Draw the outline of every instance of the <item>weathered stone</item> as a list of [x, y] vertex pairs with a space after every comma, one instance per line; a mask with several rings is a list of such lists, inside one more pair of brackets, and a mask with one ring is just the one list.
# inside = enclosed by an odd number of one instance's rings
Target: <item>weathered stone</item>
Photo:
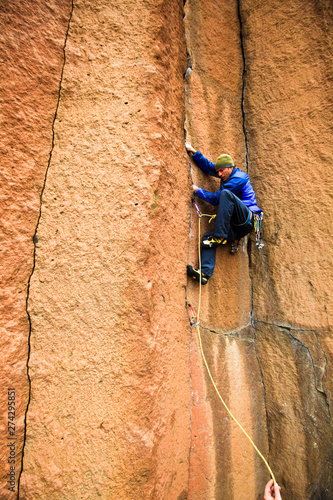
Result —
[[[33, 240], [40, 209], [40, 199], [52, 145], [52, 124], [57, 106], [63, 58], [63, 50], [71, 5], [69, 0], [23, 2], [19, 0], [12, 0], [0, 4], [0, 42], [2, 58], [0, 69], [1, 118], [0, 139], [1, 168], [0, 227], [1, 326], [0, 345], [1, 357], [0, 384], [1, 429], [0, 440], [0, 499], [17, 498], [17, 484], [21, 468], [22, 450], [24, 435], [24, 419], [29, 397], [29, 387], [27, 373], [29, 322], [26, 309], [28, 283], [34, 264], [34, 247]], [[15, 464], [8, 463], [8, 440], [13, 438], [8, 429], [13, 429], [15, 423]], [[14, 416], [8, 413], [7, 388], [15, 389], [15, 421], [11, 420]], [[11, 467], [15, 467], [14, 491], [9, 489], [8, 476]]]
[[[215, 191], [219, 181], [207, 178], [188, 162], [184, 149], [184, 118], [187, 138], [213, 161], [223, 151], [231, 154], [239, 167], [248, 171], [264, 213], [264, 249], [258, 252], [252, 235], [233, 256], [229, 247], [218, 248], [216, 272], [202, 292], [200, 327], [204, 353], [220, 394], [271, 464], [286, 500], [333, 498], [332, 457], [332, 297], [330, 286], [332, 255], [330, 247], [332, 96], [332, 4], [327, 0], [285, 2], [249, 0], [188, 0], [156, 1], [34, 0], [28, 3], [12, 0], [0, 6], [1, 21], [3, 125], [1, 129], [1, 265], [2, 285], [1, 386], [1, 498], [15, 498], [24, 447], [19, 498], [76, 498], [260, 499], [269, 476], [267, 469], [216, 394], [204, 366], [195, 328], [191, 332], [185, 309], [185, 298], [198, 308], [198, 286], [191, 279], [186, 286], [185, 263], [198, 264], [198, 217], [190, 201], [192, 182]], [[8, 387], [16, 387], [15, 492], [8, 491]], [[213, 213], [215, 209], [199, 201], [202, 212]], [[206, 218], [201, 221], [201, 234], [210, 226]]]
[[312, 329], [332, 328], [332, 247], [327, 243], [331, 228], [330, 218], [332, 178], [330, 170], [332, 155], [330, 145], [332, 138], [332, 6], [331, 2], [297, 1], [291, 5], [272, 0], [264, 4], [250, 0], [244, 0], [242, 10], [246, 64], [245, 112], [249, 149], [249, 169], [265, 213], [264, 230], [267, 244], [260, 254], [254, 252], [255, 270], [253, 274], [255, 313], [260, 320], [282, 325]]
[[246, 67], [245, 101], [244, 105], [249, 152], [249, 171], [265, 213], [264, 220], [265, 248], [260, 252], [252, 250], [253, 305], [258, 351], [265, 387], [271, 464], [278, 480], [283, 486], [283, 498], [333, 498], [332, 474], [329, 465], [332, 454], [331, 440], [332, 426], [330, 413], [331, 383], [326, 374], [332, 354], [331, 347], [327, 341], [332, 332], [332, 253], [329, 241], [331, 231], [329, 217], [332, 185], [330, 144], [332, 136], [332, 51], [333, 11], [330, 2], [295, 2], [289, 5], [274, 1], [263, 3], [246, 0], [241, 3]]
[[[186, 84], [186, 125], [189, 141], [212, 161], [221, 153], [229, 153], [240, 168], [246, 170], [246, 147], [243, 125], [242, 99], [243, 95], [243, 60], [237, 4], [233, 1], [217, 5], [214, 1], [189, 0], [186, 4], [186, 37], [189, 56]], [[266, 453], [268, 449], [263, 389], [250, 327], [251, 291], [246, 242], [245, 238], [237, 254], [231, 255], [229, 245], [218, 249], [215, 271], [207, 286], [202, 288], [202, 302], [201, 313], [202, 335], [208, 362], [212, 369], [216, 382], [233, 413]], [[266, 469], [249, 442], [237, 425], [230, 418], [216, 394], [208, 377], [194, 336], [193, 340], [191, 374], [194, 396], [192, 412], [192, 441], [190, 469], [190, 498], [196, 499], [217, 498], [256, 498], [261, 494], [268, 479]], [[192, 215], [190, 258], [191, 264], [197, 265], [198, 243], [198, 217], [193, 206]], [[208, 178], [192, 164], [193, 183], [212, 191], [217, 191], [219, 184], [217, 180]], [[198, 286], [190, 281], [188, 285], [188, 301], [198, 307]], [[215, 213], [209, 205], [198, 201], [203, 213]], [[201, 234], [209, 228], [208, 222], [204, 220], [201, 224]]]
[[[189, 180], [184, 164], [183, 126], [185, 53], [181, 2], [145, 2], [144, 8], [135, 1], [96, 2], [76, 1], [69, 27], [61, 93], [55, 125], [55, 141], [42, 203], [35, 268], [31, 281], [29, 305], [32, 326], [30, 367], [31, 399], [27, 416], [27, 432], [21, 488], [24, 498], [35, 498], [44, 483], [43, 492], [53, 498], [124, 498], [177, 497], [187, 489], [190, 428], [190, 399], [188, 345], [189, 329], [185, 306], [186, 261], [189, 214], [188, 194], [184, 189]], [[169, 48], [173, 39], [177, 41], [170, 64]]]
[[[257, 322], [256, 327], [256, 344], [261, 366], [266, 397], [267, 422], [272, 464], [274, 464], [275, 473], [280, 482], [287, 497], [292, 499], [305, 498], [323, 498], [327, 499], [332, 497], [332, 470], [330, 465], [332, 454], [332, 432], [330, 408], [330, 401], [323, 387], [323, 376], [327, 363], [325, 355], [315, 333], [272, 326]], [[324, 339], [328, 333], [323, 333]]]
[[[187, 2], [187, 45], [193, 72], [188, 72], [187, 109], [189, 139], [212, 160], [221, 152], [229, 152], [240, 166], [248, 169], [259, 203], [264, 211], [264, 249], [259, 253], [251, 237], [250, 268], [253, 286], [253, 305], [246, 280], [248, 263], [240, 255], [232, 259], [223, 247], [219, 253], [215, 275], [203, 289], [201, 319], [210, 330], [225, 334], [248, 323], [251, 308], [258, 324], [259, 360], [267, 402], [275, 406], [275, 413], [268, 410], [269, 461], [288, 498], [330, 498], [332, 480], [326, 464], [332, 452], [329, 444], [322, 439], [325, 434], [331, 435], [329, 405], [330, 390], [325, 357], [331, 355], [322, 344], [320, 332], [331, 328], [332, 296], [330, 292], [332, 252], [328, 245], [331, 180], [329, 172], [332, 112], [331, 101], [332, 87], [331, 59], [332, 7], [326, 2], [297, 2], [292, 6], [274, 1], [262, 3], [249, 0], [237, 4], [225, 2], [218, 6], [211, 2]], [[235, 440], [220, 461], [216, 459], [217, 437], [222, 425], [214, 425], [215, 401], [206, 401], [206, 389], [202, 389], [192, 425], [195, 430], [208, 428], [214, 442], [210, 447], [191, 454], [192, 477], [203, 477], [199, 490], [193, 490], [193, 498], [256, 498], [256, 489], [240, 491], [244, 484], [236, 483], [240, 473], [229, 464], [224, 471], [226, 479], [219, 482], [220, 490], [216, 489], [219, 463], [226, 465], [237, 445]], [[275, 369], [276, 357], [270, 358], [270, 348], [279, 351], [279, 336], [269, 337], [270, 327], [262, 322], [292, 327], [293, 337], [288, 337], [279, 362], [285, 369], [284, 377]], [[206, 180], [203, 175], [193, 170], [194, 183], [215, 191], [219, 183]], [[197, 251], [196, 216], [194, 211], [190, 259], [194, 262]], [[193, 386], [206, 387], [197, 368], [198, 361], [195, 356], [192, 371]], [[294, 402], [292, 391], [285, 389], [288, 377], [301, 386]], [[260, 411], [261, 398], [254, 410], [255, 419], [266, 421], [266, 414]], [[249, 377], [254, 360], [248, 355], [244, 370]], [[292, 408], [286, 419], [278, 418], [285, 404]], [[317, 415], [316, 425], [307, 415], [310, 407]], [[229, 390], [228, 395], [232, 400], [234, 387], [224, 381]], [[242, 54], [244, 58], [244, 93], [242, 89]], [[190, 283], [189, 296], [195, 302], [194, 287]], [[216, 374], [217, 380], [225, 370], [222, 365]], [[223, 489], [229, 480], [235, 489]], [[244, 421], [251, 433], [251, 423], [243, 416]], [[236, 368], [230, 379], [238, 379]], [[313, 438], [319, 450], [312, 450]], [[310, 463], [315, 459], [318, 464], [311, 469]], [[298, 445], [303, 452], [294, 454]], [[304, 403], [305, 393], [310, 401]], [[310, 369], [307, 354], [313, 365]], [[245, 465], [243, 475], [248, 473]]]
[[[239, 427], [227, 412], [217, 395], [201, 359], [201, 355], [196, 346], [192, 351], [192, 385], [194, 393], [192, 415], [192, 439], [190, 481], [190, 498], [245, 498], [244, 485], [246, 483], [246, 494], [255, 499], [260, 495], [267, 476], [266, 468], [252, 446]], [[221, 334], [201, 328], [203, 348], [207, 362], [215, 382], [223, 399], [233, 414], [250, 433], [252, 438], [263, 453], [267, 455], [268, 451], [267, 434], [264, 401], [260, 370], [257, 360], [253, 335], [250, 328], [246, 328], [234, 334]], [[203, 373], [205, 382], [201, 381]]]

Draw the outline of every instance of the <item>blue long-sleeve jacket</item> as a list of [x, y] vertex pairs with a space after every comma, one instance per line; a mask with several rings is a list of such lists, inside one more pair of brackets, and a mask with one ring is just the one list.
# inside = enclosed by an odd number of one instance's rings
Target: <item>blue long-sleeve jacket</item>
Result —
[[[219, 198], [221, 191], [225, 189], [229, 190], [237, 196], [252, 212], [257, 213], [261, 212], [261, 210], [257, 205], [255, 194], [249, 178], [247, 174], [239, 169], [235, 167], [234, 168], [229, 178], [226, 182], [221, 182], [220, 190], [215, 193], [207, 191], [201, 188], [197, 190], [196, 195], [200, 198], [215, 206], [219, 205]], [[219, 177], [215, 169], [215, 164], [207, 159], [198, 151], [192, 156], [196, 164], [206, 173], [215, 177]]]

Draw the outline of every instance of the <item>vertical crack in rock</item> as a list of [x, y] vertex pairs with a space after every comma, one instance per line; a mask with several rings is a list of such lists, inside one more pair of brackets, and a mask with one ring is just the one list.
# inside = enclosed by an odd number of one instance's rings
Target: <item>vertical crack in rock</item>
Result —
[[29, 302], [30, 288], [31, 280], [35, 270], [36, 258], [36, 251], [38, 240], [37, 233], [42, 211], [43, 195], [46, 185], [47, 177], [53, 153], [55, 140], [55, 135], [54, 128], [57, 117], [61, 96], [63, 76], [66, 60], [66, 46], [72, 17], [74, 8], [74, 0], [72, 0], [67, 27], [64, 40], [63, 51], [63, 62], [60, 76], [58, 94], [56, 106], [51, 128], [52, 132], [51, 139], [51, 147], [48, 161], [45, 172], [44, 181], [40, 193], [39, 213], [33, 238], [34, 247], [33, 256], [33, 266], [28, 280], [26, 302], [26, 313], [28, 318], [29, 328], [28, 339], [27, 368], [28, 390], [28, 399], [24, 417], [24, 433], [21, 460], [21, 469], [18, 478], [17, 493], [17, 497], [19, 500], [20, 490], [20, 481], [23, 470], [25, 445], [26, 444], [27, 428], [27, 415], [31, 398], [31, 381], [29, 371], [29, 365], [31, 349], [31, 320], [28, 306]]
[[[315, 331], [306, 329], [298, 328], [294, 328], [283, 325], [261, 321], [255, 321], [255, 323], [260, 323], [272, 327], [279, 328], [286, 332], [289, 338], [306, 350], [312, 366], [316, 383], [316, 389], [323, 397], [327, 407], [327, 411], [330, 418], [331, 416], [329, 399], [324, 389], [322, 384], [322, 380], [318, 380], [316, 365], [312, 355], [310, 347], [292, 333], [294, 331], [304, 332], [308, 332], [312, 333], [315, 337], [317, 341], [320, 348], [321, 353], [325, 361], [325, 370], [328, 362], [326, 355], [318, 339], [317, 335]], [[324, 373], [322, 377], [323, 379]], [[259, 364], [259, 358], [258, 361]]]
[[[242, 82], [241, 105], [243, 132], [245, 145], [245, 152], [246, 170], [248, 174], [249, 169], [248, 146], [248, 140], [246, 126], [245, 107], [244, 102], [246, 79], [246, 72], [247, 74], [244, 40], [243, 22], [241, 12], [241, 0], [237, 0], [237, 11], [239, 23], [240, 37], [240, 45], [243, 64], [242, 73]], [[255, 323], [253, 309], [253, 281], [250, 275], [250, 312], [251, 326], [253, 327], [254, 335], [254, 350], [256, 357], [259, 370], [260, 371], [263, 394], [264, 405], [266, 418], [266, 427], [268, 427], [268, 419], [266, 391], [263, 374], [256, 346], [256, 338]], [[251, 238], [248, 238], [247, 249], [249, 264], [249, 271], [252, 266], [252, 253]], [[270, 452], [271, 444], [268, 436], [268, 440], [269, 454]]]
[[[192, 70], [192, 66], [191, 59], [189, 51], [187, 44], [186, 31], [186, 26], [184, 26], [184, 32], [186, 53], [187, 67], [185, 72], [183, 76], [184, 80], [184, 139], [187, 140], [187, 133], [186, 124], [187, 118], [186, 114], [187, 102], [187, 86], [186, 81], [190, 74]], [[192, 326], [191, 331], [189, 343], [190, 371], [190, 377], [189, 375], [190, 385], [191, 400], [190, 409], [190, 429], [191, 441], [192, 439], [192, 427], [193, 417], [192, 413], [193, 399], [194, 395], [192, 383], [191, 361], [192, 343]], [[190, 468], [191, 460], [191, 456], [192, 444], [190, 441], [190, 446], [188, 460], [188, 487], [189, 489], [190, 480], [191, 466]], [[191, 238], [193, 223], [193, 210], [190, 210], [190, 218], [189, 241]], [[186, 17], [185, 7], [187, 0], [183, 0], [183, 19], [184, 25]], [[188, 312], [187, 303], [188, 305], [188, 287], [186, 284], [186, 290], [185, 294], [186, 300], [186, 308]], [[192, 181], [192, 167], [190, 163], [190, 174]]]
[[[249, 169], [248, 148], [248, 140], [246, 128], [246, 122], [244, 101], [246, 80], [246, 62], [244, 42], [244, 38], [243, 25], [241, 11], [241, 0], [237, 0], [237, 11], [239, 26], [240, 46], [242, 58], [243, 65], [242, 70], [242, 82], [241, 101], [242, 123], [243, 132], [245, 145], [245, 156], [246, 168], [247, 174]], [[254, 327], [253, 302], [253, 282], [250, 276], [250, 289], [251, 287], [250, 296], [250, 311], [251, 323]], [[251, 244], [251, 240], [252, 239], [248, 238], [247, 245], [247, 251], [249, 262], [249, 270], [252, 265], [252, 257], [251, 253], [252, 249]]]
[[237, 9], [240, 31], [240, 44], [243, 64], [242, 75], [242, 85], [241, 102], [241, 106], [243, 125], [243, 131], [245, 143], [246, 155], [246, 169], [248, 173], [248, 144], [246, 128], [245, 123], [245, 117], [244, 98], [245, 92], [246, 70], [246, 63], [244, 43], [243, 25], [242, 21], [241, 10], [241, 0], [237, 0]]
[[[246, 168], [247, 174], [249, 169], [248, 150], [248, 140], [246, 128], [245, 113], [244, 98], [245, 94], [246, 74], [247, 71], [246, 66], [246, 62], [244, 42], [244, 38], [243, 25], [241, 11], [241, 0], [237, 0], [237, 11], [239, 26], [240, 46], [242, 58], [243, 65], [242, 70], [242, 82], [241, 101], [242, 123], [245, 146], [245, 154]], [[254, 328], [253, 300], [253, 282], [250, 276], [250, 313], [251, 323]], [[247, 251], [249, 263], [249, 270], [252, 266], [252, 252], [251, 239], [249, 236], [247, 243]]]
[[[326, 368], [328, 363], [327, 356], [320, 342], [316, 333], [315, 331], [314, 334], [316, 338], [322, 354], [324, 359], [325, 359], [325, 365], [324, 372], [322, 378], [323, 381], [324, 377], [324, 376], [326, 372]], [[322, 388], [321, 389], [317, 388], [318, 391], [324, 396], [328, 409], [328, 413], [331, 419], [330, 403], [329, 399], [326, 392], [325, 393], [323, 382], [321, 385]]]
[[[245, 107], [244, 103], [246, 79], [246, 72], [247, 74], [244, 40], [244, 34], [241, 10], [241, 0], [237, 0], [237, 11], [239, 23], [240, 37], [240, 45], [243, 64], [242, 73], [242, 82], [241, 105], [243, 132], [245, 145], [245, 152], [246, 170], [248, 174], [249, 169], [248, 146], [248, 140], [246, 126]], [[250, 275], [250, 313], [251, 323], [254, 333], [254, 350], [258, 366], [260, 372], [264, 406], [266, 418], [266, 428], [268, 428], [268, 418], [266, 390], [262, 369], [256, 346], [256, 338], [255, 323], [253, 309], [253, 281]], [[249, 271], [252, 266], [252, 254], [251, 239], [248, 238], [247, 250], [249, 262]], [[268, 448], [269, 454], [271, 450], [271, 445], [269, 435], [267, 435]]]

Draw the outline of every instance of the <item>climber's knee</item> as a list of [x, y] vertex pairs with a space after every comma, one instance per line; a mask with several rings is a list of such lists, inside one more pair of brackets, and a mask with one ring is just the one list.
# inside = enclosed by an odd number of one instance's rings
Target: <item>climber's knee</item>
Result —
[[229, 190], [225, 189], [226, 190], [222, 190], [220, 194], [220, 201], [224, 199], [231, 200], [232, 200], [235, 195]]

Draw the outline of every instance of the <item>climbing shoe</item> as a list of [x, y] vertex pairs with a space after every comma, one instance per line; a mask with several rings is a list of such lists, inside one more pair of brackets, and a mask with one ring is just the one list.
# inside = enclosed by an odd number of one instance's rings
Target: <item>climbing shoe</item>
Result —
[[[189, 265], [187, 265], [187, 275], [198, 281], [200, 281], [200, 270], [198, 270]], [[201, 272], [201, 284], [203, 285], [207, 284], [209, 278], [210, 277]]]
[[224, 238], [220, 238], [213, 236], [209, 236], [201, 242], [204, 247], [208, 247], [213, 248], [219, 246], [217, 245], [222, 245], [227, 243], [227, 240]]

